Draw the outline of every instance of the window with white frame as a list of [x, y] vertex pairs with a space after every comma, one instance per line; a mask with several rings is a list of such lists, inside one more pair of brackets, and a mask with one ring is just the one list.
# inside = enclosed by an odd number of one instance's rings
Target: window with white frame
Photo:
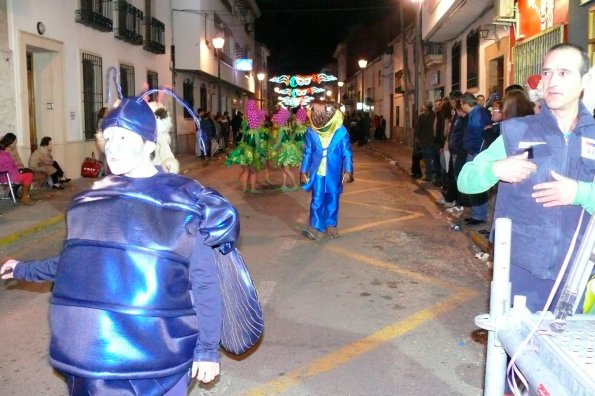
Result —
[[103, 105], [102, 57], [86, 53], [82, 53], [82, 93], [83, 115], [83, 133], [86, 141], [94, 140], [97, 129], [97, 114]]

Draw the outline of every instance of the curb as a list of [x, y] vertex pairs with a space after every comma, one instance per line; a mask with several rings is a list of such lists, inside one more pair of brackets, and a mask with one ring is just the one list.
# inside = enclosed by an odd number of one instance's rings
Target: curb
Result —
[[64, 219], [64, 214], [58, 214], [32, 226], [23, 230], [18, 231], [10, 234], [4, 237], [0, 238], [0, 247], [13, 243], [22, 238], [34, 234], [50, 227], [57, 224], [61, 223]]
[[[471, 231], [466, 232], [469, 237], [476, 247], [482, 251], [487, 253], [492, 254], [493, 248], [491, 242], [482, 235], [475, 231], [471, 230]], [[389, 159], [392, 162], [394, 162], [395, 166], [403, 172], [408, 173], [407, 169], [406, 169], [396, 160], [389, 154], [379, 149], [368, 146], [367, 149], [377, 154]], [[424, 193], [426, 195], [434, 200], [436, 199], [433, 194], [429, 190], [425, 188], [424, 183], [416, 179], [412, 179], [411, 182], [418, 186]], [[443, 211], [442, 206], [435, 202], [437, 207], [438, 207]], [[398, 143], [393, 140], [390, 141], [393, 143]]]
[[489, 240], [482, 235], [475, 231], [470, 231], [469, 233], [472, 241], [478, 248], [484, 252], [491, 254], [492, 254], [493, 248], [493, 247]]
[[[0, 247], [4, 247], [17, 241], [22, 238], [32, 235], [64, 221], [65, 216], [64, 213], [59, 213], [27, 228], [11, 233], [3, 237], [0, 237]], [[199, 161], [194, 162], [191, 160], [186, 163], [184, 167], [180, 166], [180, 174], [183, 175], [191, 170], [202, 165]]]

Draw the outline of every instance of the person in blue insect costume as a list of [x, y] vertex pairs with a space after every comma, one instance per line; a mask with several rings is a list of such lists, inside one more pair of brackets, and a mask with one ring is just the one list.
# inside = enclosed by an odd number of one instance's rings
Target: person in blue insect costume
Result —
[[[241, 259], [235, 247], [239, 234], [239, 218], [236, 209], [219, 193], [183, 176], [161, 172], [150, 160], [156, 144], [156, 117], [144, 98], [125, 98], [102, 121], [106, 158], [112, 174], [94, 183], [91, 189], [75, 195], [67, 211], [67, 237], [61, 254], [42, 260], [27, 261], [7, 260], [0, 269], [3, 279], [15, 278], [30, 281], [53, 281], [54, 285], [50, 303], [50, 364], [66, 377], [70, 395], [186, 395], [191, 376], [205, 383], [212, 381], [219, 373], [219, 348], [226, 321], [225, 297], [229, 290], [219, 284], [227, 278], [221, 268]], [[249, 292], [254, 302], [255, 292], [252, 288]], [[234, 266], [241, 272], [246, 268]]]
[[304, 150], [300, 173], [300, 179], [304, 190], [312, 192], [310, 211], [309, 225], [301, 228], [302, 235], [314, 241], [326, 235], [332, 239], [338, 236], [337, 224], [338, 220], [340, 195], [343, 190], [343, 183], [350, 183], [354, 181], [352, 155], [348, 131], [343, 125], [343, 115], [337, 103], [324, 101], [312, 101], [308, 115], [310, 126], [305, 134]]

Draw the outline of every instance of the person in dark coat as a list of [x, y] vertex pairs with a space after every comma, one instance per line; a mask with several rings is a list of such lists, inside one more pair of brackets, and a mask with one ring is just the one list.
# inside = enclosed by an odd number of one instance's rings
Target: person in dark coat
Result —
[[433, 111], [433, 105], [431, 101], [427, 101], [421, 108], [422, 112], [419, 116], [415, 126], [415, 141], [419, 148], [423, 157], [425, 164], [425, 175], [422, 180], [427, 181], [433, 181], [434, 162], [436, 147], [435, 143], [434, 128], [435, 114]]

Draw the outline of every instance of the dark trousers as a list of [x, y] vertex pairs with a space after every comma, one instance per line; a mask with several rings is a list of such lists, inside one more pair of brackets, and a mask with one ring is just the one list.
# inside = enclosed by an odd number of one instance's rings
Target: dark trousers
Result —
[[443, 192], [444, 199], [449, 202], [456, 201], [459, 206], [469, 206], [469, 200], [466, 194], [460, 193], [457, 186], [457, 179], [460, 172], [466, 161], [467, 155], [464, 153], [458, 154], [451, 154], [449, 165], [449, 170]]
[[436, 147], [432, 144], [422, 147], [422, 153], [425, 164], [425, 178], [428, 180], [432, 180], [435, 169], [436, 164], [435, 163], [435, 157]]
[[64, 172], [56, 161], [54, 161], [52, 165], [53, 165], [54, 168], [56, 168], [57, 172], [56, 172], [51, 176], [54, 184], [58, 184], [63, 177], [64, 176]]
[[418, 151], [414, 150], [412, 156], [411, 175], [420, 177], [422, 176], [421, 163], [420, 164], [422, 157], [423, 159], [421, 152], [416, 152]]

